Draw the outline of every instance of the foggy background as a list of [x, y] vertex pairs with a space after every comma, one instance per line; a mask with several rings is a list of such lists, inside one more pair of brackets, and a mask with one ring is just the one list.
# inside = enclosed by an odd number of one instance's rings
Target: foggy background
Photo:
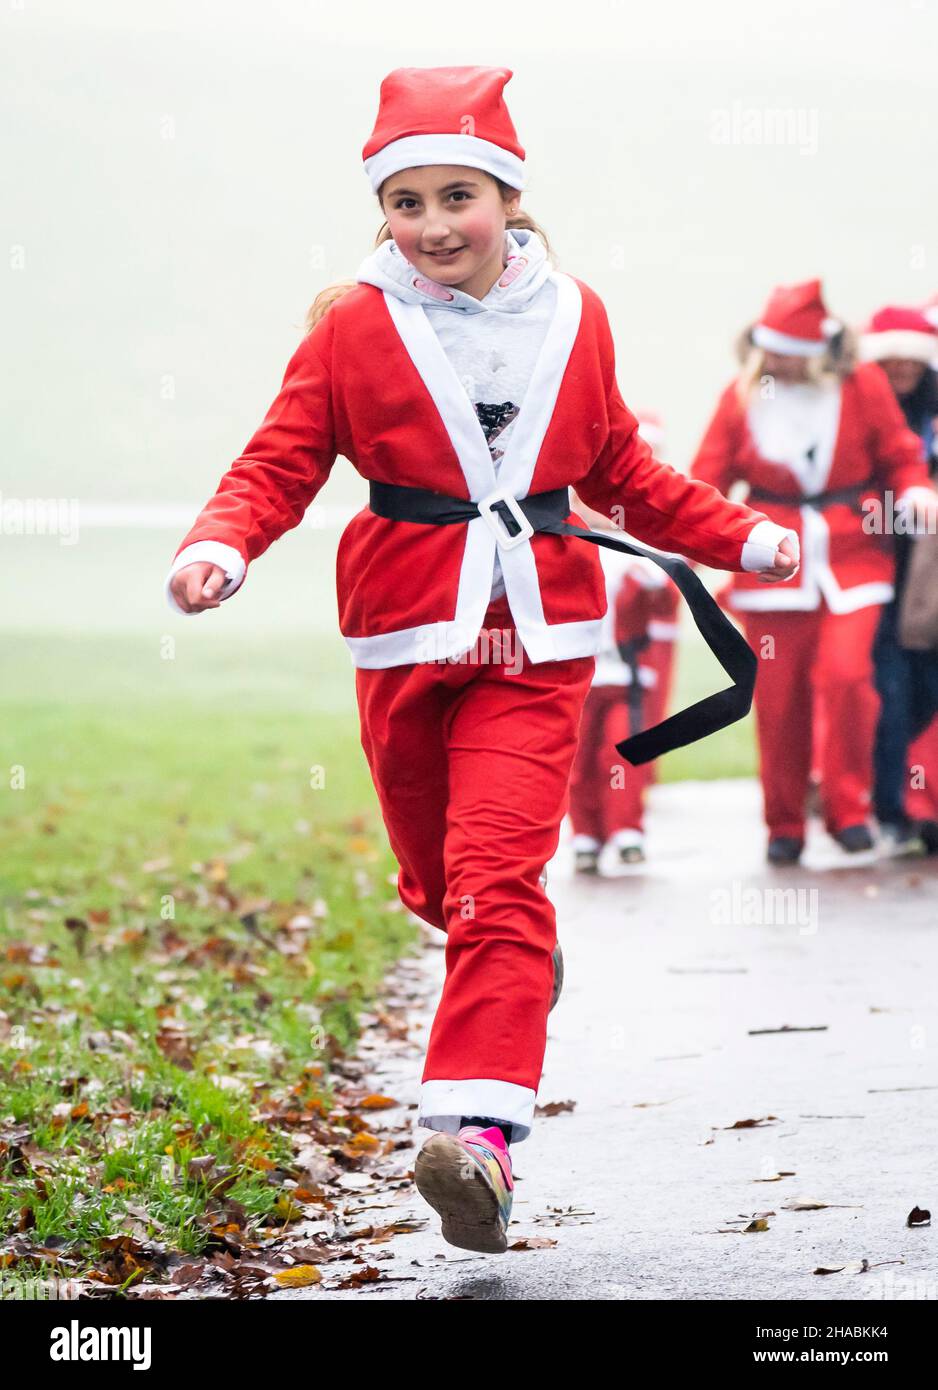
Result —
[[[77, 498], [82, 529], [75, 545], [54, 537], [0, 536], [0, 598], [4, 628], [141, 629], [297, 627], [337, 638], [334, 584], [335, 526], [289, 534], [254, 567], [236, 602], [198, 620], [172, 616], [161, 594], [166, 569], [189, 524], [261, 421], [300, 337], [307, 305], [332, 280], [354, 276], [382, 221], [362, 168], [361, 149], [375, 122], [380, 79], [395, 66], [486, 63], [514, 69], [505, 97], [527, 155], [528, 185], [521, 201], [547, 231], [559, 263], [604, 298], [616, 340], [618, 381], [627, 404], [663, 413], [669, 461], [685, 468], [734, 365], [730, 343], [776, 283], [822, 275], [831, 312], [856, 323], [885, 302], [918, 303], [938, 289], [936, 230], [936, 5], [933, 0], [757, 6], [748, 1], [494, 5], [411, 7], [384, 4], [84, 3], [8, 0], [0, 21], [4, 239], [2, 498]], [[364, 483], [341, 458], [317, 502], [340, 507], [363, 505]], [[148, 527], [96, 527], [93, 504], [143, 504]], [[152, 507], [182, 506], [158, 528]]]

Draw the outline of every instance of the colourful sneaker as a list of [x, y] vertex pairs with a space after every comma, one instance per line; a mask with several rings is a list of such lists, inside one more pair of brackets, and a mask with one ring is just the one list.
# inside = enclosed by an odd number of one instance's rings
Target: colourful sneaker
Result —
[[513, 1201], [513, 1181], [510, 1155], [500, 1144], [500, 1131], [467, 1124], [455, 1135], [437, 1131], [424, 1143], [417, 1156], [414, 1173], [416, 1187], [424, 1199], [441, 1215], [443, 1239], [456, 1247], [484, 1253], [503, 1253], [507, 1248], [506, 1233]]

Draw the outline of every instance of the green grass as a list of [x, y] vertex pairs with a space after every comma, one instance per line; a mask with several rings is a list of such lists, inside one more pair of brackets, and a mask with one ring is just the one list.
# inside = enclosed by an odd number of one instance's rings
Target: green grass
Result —
[[[9, 644], [0, 748], [5, 783], [0, 813], [0, 1011], [0, 1236], [25, 1235], [38, 1247], [58, 1236], [87, 1267], [101, 1267], [105, 1239], [127, 1229], [129, 1209], [145, 1212], [147, 1232], [176, 1250], [198, 1253], [212, 1246], [213, 1200], [240, 1204], [247, 1221], [278, 1220], [285, 1193], [269, 1176], [293, 1157], [277, 1108], [291, 1106], [313, 1122], [329, 1116], [333, 1090], [331, 1064], [355, 1043], [360, 1013], [393, 960], [414, 941], [414, 925], [397, 907], [394, 870], [358, 736], [351, 669], [343, 650], [329, 644], [251, 641], [249, 651], [228, 641], [195, 641], [184, 634], [171, 661], [140, 638], [17, 637]], [[212, 1156], [208, 1178], [187, 1171], [191, 1158]]]
[[[332, 1125], [336, 1061], [355, 1045], [361, 1013], [390, 965], [415, 939], [414, 925], [397, 903], [395, 872], [359, 738], [352, 669], [341, 641], [294, 634], [240, 637], [204, 624], [175, 626], [173, 643], [164, 636], [11, 634], [4, 643], [5, 673], [0, 729], [0, 1117], [0, 1297], [51, 1266], [74, 1275], [94, 1270], [118, 1293], [149, 1269], [142, 1254], [114, 1253], [114, 1237], [128, 1231], [194, 1257], [210, 1254], [233, 1210], [241, 1228], [258, 1230], [290, 1213], [283, 1176], [293, 1158], [289, 1135], [299, 1122], [326, 1144], [343, 1145], [362, 1124], [343, 1107]], [[750, 721], [663, 760], [662, 779], [745, 775], [753, 770]], [[685, 704], [726, 683], [704, 649], [691, 641], [681, 652], [676, 699]]]
[[[751, 712], [747, 718], [701, 741], [668, 754], [660, 761], [659, 774], [661, 782], [749, 777], [756, 774], [756, 758], [754, 716]], [[695, 632], [692, 637], [685, 636], [677, 652], [676, 678], [671, 704], [671, 712], [681, 709], [712, 692], [723, 689], [729, 684], [728, 678]]]

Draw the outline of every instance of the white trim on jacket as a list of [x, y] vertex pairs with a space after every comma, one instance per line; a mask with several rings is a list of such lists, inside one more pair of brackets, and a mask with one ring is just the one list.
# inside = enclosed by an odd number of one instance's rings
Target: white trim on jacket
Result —
[[[478, 501], [499, 487], [517, 499], [527, 496], [539, 454], [552, 416], [581, 320], [582, 300], [578, 284], [564, 272], [550, 272], [556, 292], [556, 306], [496, 475], [484, 430], [469, 398], [421, 305], [403, 302], [388, 291], [383, 292], [391, 319], [439, 414], [456, 453], [471, 501]], [[376, 635], [344, 637], [356, 666], [374, 668], [413, 662], [453, 660], [471, 650], [478, 637], [490, 599], [496, 539], [481, 516], [467, 523], [454, 619]], [[602, 618], [553, 624], [546, 621], [533, 550], [529, 541], [512, 549], [500, 549], [499, 556], [508, 603], [523, 647], [532, 663], [594, 655], [599, 651]]]
[[762, 589], [733, 589], [729, 597], [729, 605], [735, 611], [814, 611], [820, 606], [822, 595], [831, 612], [837, 614], [853, 612], [865, 607], [890, 601], [894, 594], [893, 584], [877, 580], [844, 589], [839, 585], [829, 562], [829, 528], [822, 514], [811, 506], [800, 508], [802, 520], [801, 583], [797, 589], [784, 584]]

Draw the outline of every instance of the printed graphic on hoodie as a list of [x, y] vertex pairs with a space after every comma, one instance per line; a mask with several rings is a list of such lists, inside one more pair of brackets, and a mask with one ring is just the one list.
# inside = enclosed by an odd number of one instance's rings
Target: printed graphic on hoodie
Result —
[[476, 413], [485, 435], [496, 472], [503, 456], [508, 428], [519, 412], [519, 407], [510, 401], [495, 405], [479, 401], [475, 405]]

